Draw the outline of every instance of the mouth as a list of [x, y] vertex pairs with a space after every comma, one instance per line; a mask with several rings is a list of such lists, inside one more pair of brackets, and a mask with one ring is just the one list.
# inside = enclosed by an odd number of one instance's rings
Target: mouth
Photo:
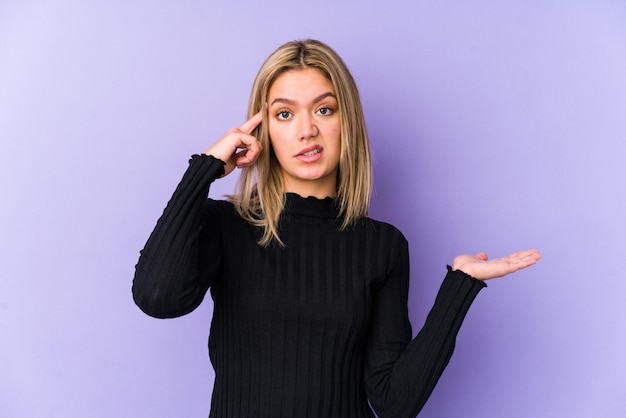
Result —
[[313, 156], [322, 152], [322, 148], [318, 146], [315, 146], [304, 149], [296, 155], [296, 157], [300, 156], [309, 157]]
[[315, 148], [317, 149], [311, 150], [313, 151], [306, 152], [300, 155], [307, 156], [311, 156], [319, 153], [322, 150]]

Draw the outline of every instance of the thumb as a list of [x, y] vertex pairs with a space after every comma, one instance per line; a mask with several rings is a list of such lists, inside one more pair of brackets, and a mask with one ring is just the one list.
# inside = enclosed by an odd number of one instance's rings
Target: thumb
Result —
[[488, 255], [484, 252], [480, 252], [475, 255], [476, 258], [483, 261], [487, 261], [488, 259]]

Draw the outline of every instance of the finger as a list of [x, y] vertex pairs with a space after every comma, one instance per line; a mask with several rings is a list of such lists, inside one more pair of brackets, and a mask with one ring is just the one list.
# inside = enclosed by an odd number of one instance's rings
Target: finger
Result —
[[249, 156], [250, 152], [246, 150], [243, 150], [236, 154], [236, 166], [239, 168], [252, 166], [255, 162], [256, 161], [256, 157], [254, 155], [250, 155]]
[[260, 124], [263, 118], [263, 113], [264, 112], [260, 111], [257, 113], [241, 125], [239, 128], [243, 133], [249, 134]]
[[236, 166], [241, 167], [249, 166], [255, 163], [257, 159], [261, 152], [262, 148], [261, 143], [253, 139], [253, 142], [249, 144], [243, 149], [235, 154], [236, 160]]
[[532, 265], [533, 264], [541, 258], [541, 255], [538, 250], [534, 249], [530, 250], [526, 250], [522, 251], [511, 255], [516, 259], [517, 259], [522, 262], [532, 262]]
[[513, 254], [518, 255], [521, 257], [532, 257], [539, 256], [540, 258], [540, 254], [538, 250], [534, 249], [529, 249], [531, 250], [523, 250]]
[[236, 137], [235, 139], [236, 149], [254, 149], [260, 144], [256, 137], [252, 136], [253, 135], [246, 134], [237, 130], [235, 133]]
[[531, 249], [533, 250], [528, 250], [526, 257], [532, 258], [536, 260], [538, 260], [542, 258], [542, 256], [540, 252], [536, 249]]
[[536, 264], [541, 257], [540, 253], [536, 250], [529, 250], [525, 251], [516, 252], [509, 261], [510, 265], [515, 268], [515, 270], [523, 269]]

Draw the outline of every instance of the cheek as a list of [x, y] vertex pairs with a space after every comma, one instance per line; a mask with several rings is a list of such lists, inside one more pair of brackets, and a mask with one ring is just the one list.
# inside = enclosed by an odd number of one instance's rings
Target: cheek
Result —
[[280, 147], [286, 143], [286, 139], [284, 139], [288, 137], [288, 132], [286, 127], [275, 123], [270, 123], [268, 129], [269, 134], [270, 138], [270, 144], [275, 148]]
[[273, 146], [276, 142], [280, 142], [284, 136], [283, 128], [282, 130], [279, 124], [269, 122], [268, 130], [270, 141], [270, 142]]
[[281, 158], [285, 151], [284, 140], [285, 135], [282, 129], [278, 128], [274, 125], [270, 124], [268, 128], [269, 139], [269, 143], [273, 151], [277, 158]]
[[333, 123], [329, 125], [328, 130], [329, 133], [334, 139], [339, 140], [339, 139], [341, 135], [341, 123], [338, 117], [337, 120], [333, 121]]
[[333, 131], [333, 136], [332, 134], [333, 142], [334, 142], [337, 149], [341, 149], [341, 129], [338, 127], [337, 129]]

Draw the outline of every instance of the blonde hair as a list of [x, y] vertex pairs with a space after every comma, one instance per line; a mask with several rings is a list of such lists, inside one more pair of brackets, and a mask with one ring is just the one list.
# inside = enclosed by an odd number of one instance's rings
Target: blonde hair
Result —
[[[367, 216], [370, 202], [372, 186], [372, 165], [369, 141], [359, 95], [355, 82], [347, 67], [339, 55], [328, 46], [317, 40], [291, 41], [281, 46], [269, 56], [260, 69], [255, 79], [250, 96], [248, 111], [248, 119], [258, 112], [266, 103], [271, 86], [278, 77], [287, 71], [311, 68], [319, 70], [332, 84], [336, 94], [341, 122], [341, 146], [337, 185], [337, 195], [336, 200], [339, 210], [339, 217], [343, 219], [341, 229], [345, 229]], [[259, 245], [268, 246], [274, 239], [280, 245], [284, 245], [278, 234], [278, 224], [285, 202], [282, 169], [271, 147], [266, 114], [264, 120], [252, 133], [262, 143], [264, 151], [260, 155], [254, 166], [242, 169], [237, 184], [236, 193], [229, 198], [242, 218], [248, 222], [263, 229], [263, 234], [259, 240]]]

